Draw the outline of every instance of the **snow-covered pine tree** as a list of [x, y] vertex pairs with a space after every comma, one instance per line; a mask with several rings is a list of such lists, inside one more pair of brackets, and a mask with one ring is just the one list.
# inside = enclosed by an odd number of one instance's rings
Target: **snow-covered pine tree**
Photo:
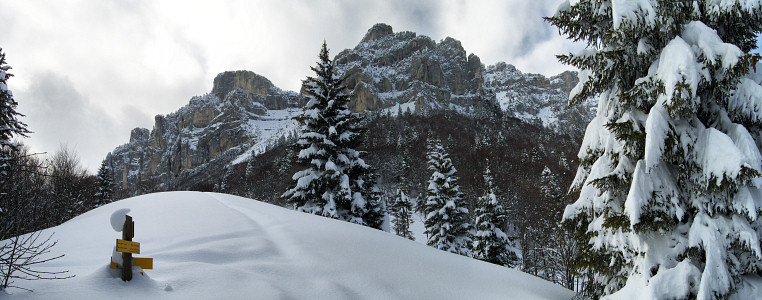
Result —
[[306, 168], [293, 175], [294, 185], [282, 196], [299, 211], [310, 213], [377, 228], [383, 223], [383, 214], [380, 207], [380, 193], [376, 185], [376, 175], [370, 166], [361, 158], [362, 152], [355, 150], [361, 141], [360, 117], [348, 109], [349, 96], [345, 94], [346, 88], [329, 57], [326, 43], [324, 41], [317, 66], [310, 68], [316, 73], [316, 77], [308, 77], [304, 84], [304, 93], [309, 99], [302, 113], [296, 118], [300, 124], [300, 133], [296, 146], [298, 150], [296, 161]]
[[428, 238], [427, 245], [443, 250], [471, 257], [471, 246], [472, 242], [471, 233], [472, 227], [469, 220], [468, 211], [464, 202], [455, 174], [456, 170], [442, 145], [440, 140], [434, 140], [429, 148], [428, 157], [428, 168], [432, 172], [427, 190], [427, 196], [424, 209], [426, 215], [425, 224]]
[[13, 141], [14, 137], [25, 137], [29, 132], [26, 124], [19, 120], [23, 115], [16, 111], [17, 103], [14, 98], [12, 92], [8, 87], [7, 80], [14, 75], [8, 72], [12, 67], [6, 64], [5, 54], [0, 47], [0, 197], [4, 192], [5, 178], [8, 178], [9, 165], [9, 161], [12, 157], [12, 152], [18, 148], [18, 145]]
[[220, 184], [220, 192], [228, 192], [231, 187], [229, 182], [234, 173], [234, 167], [232, 166], [228, 166], [230, 167], [227, 167]]
[[361, 216], [365, 226], [389, 232], [389, 228], [386, 203], [382, 199], [382, 193], [377, 185], [378, 179], [377, 171], [367, 165], [360, 159], [366, 168], [359, 167], [355, 167], [356, 173], [358, 179], [352, 181], [354, 189], [366, 188], [360, 192], [355, 192], [355, 198], [358, 202], [361, 196], [366, 202], [364, 210], [357, 210], [358, 213], [362, 212]]
[[7, 238], [15, 234], [21, 233], [28, 220], [24, 217], [26, 212], [19, 209], [19, 203], [23, 199], [10, 198], [17, 183], [8, 179], [17, 177], [18, 168], [13, 167], [20, 152], [25, 152], [18, 144], [13, 141], [14, 137], [26, 136], [29, 132], [25, 124], [18, 119], [24, 115], [16, 111], [17, 103], [14, 98], [12, 91], [8, 88], [7, 81], [13, 75], [7, 72], [12, 68], [6, 64], [5, 54], [0, 47], [0, 224], [4, 224], [0, 230], [0, 237]]
[[514, 266], [518, 259], [518, 256], [512, 243], [507, 235], [502, 229], [505, 225], [507, 221], [507, 214], [498, 201], [495, 191], [496, 189], [493, 182], [493, 178], [489, 167], [487, 167], [484, 174], [485, 186], [484, 195], [480, 197], [478, 203], [479, 207], [475, 212], [476, 216], [473, 247], [474, 257], [480, 260], [503, 266]]
[[411, 240], [416, 240], [409, 226], [414, 222], [412, 204], [406, 193], [404, 188], [398, 188], [396, 198], [390, 206], [393, 218], [392, 223], [393, 229], [396, 235], [407, 238]]
[[545, 166], [540, 176], [541, 178], [540, 187], [543, 198], [546, 199], [558, 200], [559, 198], [563, 197], [563, 192], [562, 192], [558, 178], [547, 166]]
[[95, 195], [95, 207], [107, 204], [113, 201], [114, 192], [113, 189], [113, 176], [111, 167], [107, 164], [107, 160], [103, 160], [97, 174], [98, 185], [98, 189]]
[[762, 29], [762, 2], [755, 0], [634, 1], [580, 0], [571, 5], [566, 1], [554, 16], [546, 19], [573, 40], [587, 42], [587, 48], [579, 53], [559, 56], [561, 61], [581, 69], [580, 81], [570, 94], [570, 103], [578, 103], [594, 96], [598, 101], [597, 115], [589, 124], [579, 153], [580, 165], [571, 189], [579, 198], [564, 211], [564, 222], [579, 229], [581, 240], [590, 244], [578, 262], [593, 274], [599, 284], [586, 292], [594, 297], [618, 292], [626, 298], [636, 291], [640, 297], [660, 299], [704, 299], [725, 298], [741, 286], [744, 274], [762, 273], [762, 252], [760, 248], [762, 201], [761, 157], [759, 149], [762, 139], [762, 67], [759, 55], [749, 53], [755, 48], [756, 36]]
[[[560, 215], [563, 209], [563, 205], [562, 200], [564, 196], [564, 193], [562, 189], [557, 175], [552, 172], [547, 166], [545, 166], [540, 176], [540, 189], [545, 208], [554, 216]], [[549, 223], [551, 223], [551, 227], [556, 227], [556, 221], [555, 219]]]
[[247, 165], [245, 171], [245, 176], [250, 177], [254, 175], [256, 166], [256, 155], [255, 157], [254, 152], [252, 149], [250, 159], [248, 160]]

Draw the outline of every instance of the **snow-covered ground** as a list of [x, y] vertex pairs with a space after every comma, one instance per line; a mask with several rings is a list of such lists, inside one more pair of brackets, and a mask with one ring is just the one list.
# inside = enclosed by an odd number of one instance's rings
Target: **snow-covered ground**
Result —
[[[191, 192], [167, 192], [140, 196], [116, 202], [91, 211], [43, 233], [54, 232], [59, 243], [53, 253], [66, 253], [65, 257], [45, 264], [42, 269], [50, 271], [68, 269], [76, 278], [53, 281], [16, 282], [21, 286], [36, 290], [31, 292], [11, 288], [9, 299], [324, 299], [570, 299], [574, 293], [559, 286], [521, 272], [445, 252], [387, 233], [348, 223], [297, 212], [249, 199], [222, 194]], [[136, 256], [154, 258], [154, 268], [126, 283], [118, 277], [118, 271], [107, 268], [115, 242], [122, 235], [112, 229], [110, 218], [112, 213], [122, 208], [130, 208], [135, 224], [135, 241], [141, 243], [141, 254]]]

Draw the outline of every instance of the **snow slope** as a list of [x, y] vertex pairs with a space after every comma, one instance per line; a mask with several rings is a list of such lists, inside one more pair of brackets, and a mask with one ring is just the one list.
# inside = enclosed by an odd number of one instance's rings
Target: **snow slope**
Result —
[[[63, 224], [45, 231], [54, 233], [59, 242], [53, 252], [67, 254], [63, 258], [44, 265], [45, 270], [67, 269], [77, 277], [71, 279], [52, 281], [16, 282], [22, 286], [36, 290], [31, 292], [11, 288], [9, 299], [346, 299], [570, 299], [574, 293], [559, 286], [520, 272], [445, 252], [383, 232], [348, 223], [301, 213], [249, 199], [222, 194], [191, 192], [167, 192], [140, 196], [119, 201], [93, 210]], [[141, 254], [136, 256], [154, 258], [154, 269], [128, 283], [122, 282], [115, 271], [107, 268], [115, 239], [122, 237], [110, 225], [110, 214], [122, 208], [130, 208], [135, 224], [135, 241], [141, 242]]]

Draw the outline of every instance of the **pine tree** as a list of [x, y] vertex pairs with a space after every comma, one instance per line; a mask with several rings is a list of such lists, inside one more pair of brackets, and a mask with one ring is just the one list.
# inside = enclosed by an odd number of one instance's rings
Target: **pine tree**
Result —
[[245, 174], [247, 177], [251, 177], [255, 174], [256, 170], [256, 155], [255, 157], [254, 152], [252, 149], [250, 158], [248, 162], [245, 170]]
[[29, 133], [25, 124], [18, 120], [23, 115], [16, 111], [17, 103], [14, 98], [12, 91], [8, 88], [7, 81], [13, 75], [7, 72], [12, 68], [6, 64], [5, 55], [0, 47], [0, 224], [4, 224], [0, 230], [0, 238], [5, 239], [12, 235], [22, 233], [27, 225], [27, 211], [21, 208], [22, 200], [13, 196], [18, 184], [12, 179], [19, 177], [20, 168], [13, 168], [18, 164], [19, 154], [25, 149], [13, 141], [14, 137], [22, 137]]
[[577, 260], [582, 273], [591, 272], [596, 280], [585, 292], [593, 297], [636, 289], [645, 298], [674, 299], [711, 299], [728, 297], [741, 285], [743, 275], [762, 272], [762, 253], [760, 249], [762, 201], [761, 157], [758, 145], [762, 144], [762, 67], [759, 55], [749, 53], [755, 48], [756, 36], [762, 29], [762, 1], [666, 1], [644, 0], [621, 3], [605, 0], [581, 0], [572, 5], [562, 6], [556, 15], [546, 19], [573, 40], [587, 42], [587, 49], [577, 54], [560, 55], [559, 60], [580, 69], [580, 82], [569, 95], [572, 104], [594, 97], [598, 100], [597, 115], [588, 126], [579, 154], [580, 166], [571, 190], [579, 199], [565, 209], [564, 222], [576, 230], [579, 240], [590, 245]]
[[412, 217], [412, 204], [404, 189], [405, 188], [399, 188], [395, 199], [391, 206], [392, 216], [394, 217], [392, 224], [396, 235], [407, 238], [411, 240], [416, 240], [410, 228], [410, 226], [414, 221]]
[[[559, 216], [563, 209], [563, 205], [562, 200], [564, 196], [557, 174], [555, 174], [546, 166], [543, 170], [540, 176], [540, 189], [544, 207], [549, 214], [555, 217]], [[556, 222], [554, 219], [550, 227], [555, 228], [556, 226]]]
[[113, 201], [114, 194], [113, 187], [113, 174], [111, 167], [107, 163], [107, 159], [103, 160], [97, 174], [98, 185], [98, 189], [95, 195], [96, 201], [95, 205], [99, 206], [107, 204]]
[[563, 196], [559, 181], [557, 176], [546, 166], [543, 170], [540, 176], [541, 178], [540, 187], [542, 195], [544, 199], [553, 200], [557, 200]]
[[427, 190], [427, 197], [424, 209], [426, 214], [425, 225], [428, 238], [427, 244], [442, 250], [467, 256], [471, 256], [471, 226], [468, 216], [468, 210], [465, 205], [455, 174], [456, 170], [439, 140], [434, 140], [430, 146], [430, 150], [428, 154], [428, 167], [432, 172]]
[[228, 166], [230, 167], [227, 167], [219, 187], [219, 191], [222, 192], [228, 192], [231, 187], [229, 182], [234, 173], [234, 169], [233, 166]]
[[324, 41], [317, 66], [310, 68], [316, 73], [316, 77], [308, 77], [304, 84], [304, 93], [309, 99], [301, 115], [296, 118], [300, 124], [300, 135], [296, 144], [298, 151], [296, 160], [304, 169], [294, 174], [293, 179], [296, 183], [282, 196], [299, 211], [310, 213], [377, 228], [383, 223], [383, 214], [380, 207], [380, 193], [376, 185], [376, 175], [370, 166], [361, 158], [362, 152], [355, 150], [361, 141], [360, 117], [355, 113], [351, 113], [348, 107], [349, 98], [346, 94], [342, 79], [336, 71], [334, 65], [329, 58], [327, 46]]
[[12, 74], [7, 72], [12, 68], [6, 63], [5, 54], [0, 47], [0, 189], [1, 187], [0, 196], [4, 193], [6, 181], [5, 180], [8, 176], [9, 167], [12, 156], [12, 152], [18, 148], [18, 145], [13, 141], [14, 137], [26, 137], [29, 132], [26, 124], [20, 121], [19, 118], [25, 116], [16, 111], [17, 103], [14, 98], [12, 92], [8, 87], [7, 82], [9, 78], [13, 76]]
[[490, 170], [488, 166], [484, 173], [485, 187], [484, 195], [480, 197], [478, 203], [480, 207], [475, 210], [476, 215], [474, 239], [474, 257], [478, 259], [502, 266], [514, 266], [518, 259], [518, 256], [508, 236], [502, 229], [506, 223], [507, 215], [505, 211], [499, 203], [494, 190], [496, 190]]

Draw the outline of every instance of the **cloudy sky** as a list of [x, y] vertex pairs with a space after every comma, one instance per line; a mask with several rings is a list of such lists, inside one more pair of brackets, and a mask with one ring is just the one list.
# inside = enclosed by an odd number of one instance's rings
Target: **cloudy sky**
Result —
[[108, 152], [129, 141], [130, 130], [135, 127], [152, 128], [154, 115], [172, 113], [187, 103], [190, 97], [210, 92], [214, 75], [227, 70], [251, 70], [268, 78], [279, 88], [298, 91], [302, 79], [309, 75], [309, 66], [314, 65], [322, 41], [326, 40], [333, 54], [356, 45], [373, 24], [382, 22], [391, 25], [395, 31], [412, 31], [440, 40], [448, 36], [460, 40], [467, 52], [477, 54], [486, 65], [505, 60], [525, 72], [553, 75], [569, 68], [556, 62], [553, 55], [581, 47], [568, 42], [540, 18], [555, 12], [559, 0], [513, 0], [491, 1], [438, 0], [418, 1], [393, 0], [385, 1], [343, 0], [206, 1], [70, 0], [0, 0], [0, 45], [15, 76], [8, 81], [32, 134], [25, 142], [36, 151], [54, 152], [63, 144], [76, 151], [88, 169], [93, 173]]

